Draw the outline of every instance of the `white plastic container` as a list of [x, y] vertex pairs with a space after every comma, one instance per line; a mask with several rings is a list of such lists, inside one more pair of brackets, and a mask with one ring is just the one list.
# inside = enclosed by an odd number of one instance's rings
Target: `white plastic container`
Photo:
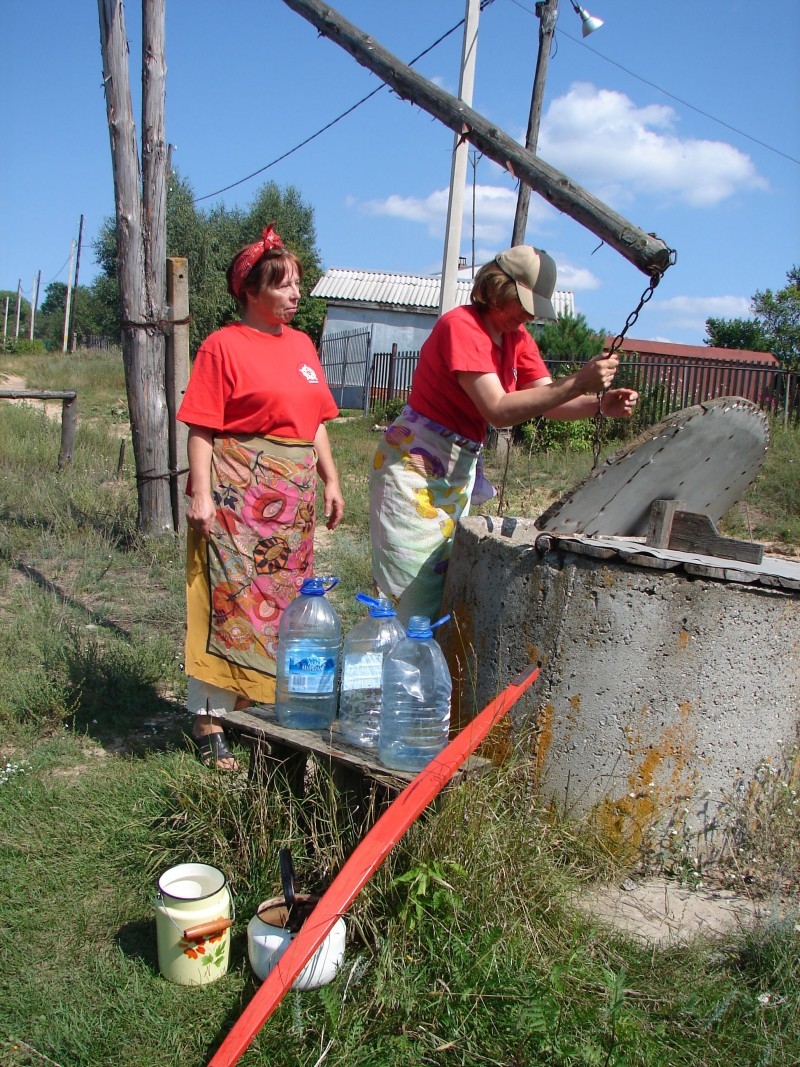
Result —
[[382, 763], [390, 768], [405, 771], [420, 771], [445, 748], [449, 738], [449, 730], [452, 684], [448, 666], [441, 648], [433, 637], [432, 630], [447, 620], [447, 616], [432, 626], [427, 616], [411, 616], [404, 636], [385, 657], [382, 678], [382, 707], [378, 754]]
[[203, 985], [211, 982], [228, 972], [232, 900], [224, 874], [214, 867], [200, 863], [185, 863], [171, 868], [159, 877], [156, 907], [156, 922], [159, 971], [169, 981], [184, 985]]
[[338, 614], [325, 598], [325, 594], [338, 583], [338, 578], [320, 577], [305, 579], [298, 596], [284, 611], [279, 625], [275, 708], [278, 721], [284, 727], [309, 730], [321, 730], [330, 726], [335, 719], [338, 702], [338, 675], [342, 627]]
[[[278, 897], [261, 903], [256, 914], [248, 924], [248, 953], [251, 966], [255, 974], [263, 981], [274, 967], [296, 934], [284, 928], [288, 918], [288, 910], [284, 898]], [[345, 954], [346, 931], [344, 920], [340, 917], [318, 949], [298, 975], [291, 987], [296, 990], [311, 990], [331, 982], [341, 967]], [[296, 906], [311, 913], [318, 898], [303, 894], [296, 894]]]
[[375, 598], [359, 593], [355, 598], [369, 606], [369, 616], [354, 626], [345, 637], [342, 650], [342, 667], [339, 702], [339, 729], [344, 739], [355, 745], [370, 749], [377, 748], [380, 727], [383, 663], [386, 655], [404, 636], [404, 630], [397, 618], [392, 601], [384, 598]]

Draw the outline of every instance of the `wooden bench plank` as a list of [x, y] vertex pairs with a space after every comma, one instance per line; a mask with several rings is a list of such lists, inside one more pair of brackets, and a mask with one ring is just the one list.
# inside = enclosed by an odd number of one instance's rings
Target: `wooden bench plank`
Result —
[[[392, 790], [400, 791], [416, 777], [416, 772], [405, 772], [385, 767], [378, 759], [377, 754], [348, 742], [340, 735], [338, 719], [327, 730], [311, 731], [284, 727], [277, 720], [273, 707], [255, 706], [243, 711], [234, 711], [222, 717], [225, 726], [256, 740], [308, 755], [313, 755], [324, 764], [340, 766], [364, 778], [373, 780]], [[468, 773], [483, 773], [491, 767], [491, 760], [472, 755], [461, 767], [459, 778]]]

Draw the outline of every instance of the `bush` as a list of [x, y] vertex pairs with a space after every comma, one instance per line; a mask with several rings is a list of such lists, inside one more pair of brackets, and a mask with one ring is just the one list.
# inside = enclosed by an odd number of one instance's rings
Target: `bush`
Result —
[[595, 432], [594, 421], [587, 419], [572, 421], [550, 420], [541, 416], [520, 426], [518, 432], [524, 446], [531, 452], [570, 451], [583, 453], [591, 451]]
[[41, 354], [47, 350], [45, 345], [41, 340], [19, 339], [8, 345], [7, 351], [12, 354], [19, 355]]
[[401, 414], [406, 403], [402, 398], [395, 398], [382, 405], [376, 406], [373, 410], [373, 416], [376, 422], [383, 424], [387, 424], [392, 422]]

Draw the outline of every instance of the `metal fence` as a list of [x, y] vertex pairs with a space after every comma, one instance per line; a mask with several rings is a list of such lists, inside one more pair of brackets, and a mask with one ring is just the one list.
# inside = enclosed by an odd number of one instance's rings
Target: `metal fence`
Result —
[[[789, 424], [800, 424], [800, 373], [752, 362], [711, 359], [656, 360], [651, 357], [626, 357], [620, 360], [620, 368], [615, 384], [637, 389], [640, 395], [637, 423], [641, 426], [654, 424], [672, 412], [723, 396], [739, 396], [751, 400], [763, 410]], [[413, 373], [419, 358], [419, 351], [399, 351], [394, 345], [392, 351], [372, 354], [368, 391], [369, 411], [395, 399], [406, 400], [409, 395]], [[578, 366], [574, 363], [548, 361], [549, 371], [555, 379], [573, 372]]]
[[[672, 412], [723, 396], [738, 396], [750, 400], [766, 412], [779, 418], [786, 424], [797, 424], [800, 420], [800, 376], [795, 372], [754, 362], [696, 358], [673, 360], [660, 360], [649, 357], [626, 357], [620, 360], [620, 368], [614, 384], [637, 389], [640, 394], [637, 423], [643, 426], [654, 424]], [[575, 364], [548, 361], [548, 366], [554, 379], [575, 370]]]
[[360, 409], [366, 414], [369, 409], [369, 399], [368, 386], [370, 378], [372, 328], [365, 329], [328, 335], [321, 343], [319, 353], [326, 380], [337, 403], [340, 408]]

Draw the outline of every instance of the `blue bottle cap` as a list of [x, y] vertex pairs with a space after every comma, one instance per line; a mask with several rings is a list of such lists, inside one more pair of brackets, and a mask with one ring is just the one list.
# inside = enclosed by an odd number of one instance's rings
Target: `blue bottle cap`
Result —
[[299, 591], [301, 595], [312, 596], [319, 596], [323, 595], [335, 586], [339, 580], [337, 577], [329, 576], [321, 576], [308, 578], [304, 580]]
[[432, 631], [448, 621], [452, 617], [448, 614], [432, 624], [429, 617], [425, 616], [410, 616], [406, 631], [406, 636], [411, 638], [424, 639], [432, 637]]
[[373, 617], [395, 617], [396, 613], [393, 602], [387, 598], [374, 598], [362, 593], [358, 593], [354, 596], [358, 601], [369, 606], [369, 614]]

